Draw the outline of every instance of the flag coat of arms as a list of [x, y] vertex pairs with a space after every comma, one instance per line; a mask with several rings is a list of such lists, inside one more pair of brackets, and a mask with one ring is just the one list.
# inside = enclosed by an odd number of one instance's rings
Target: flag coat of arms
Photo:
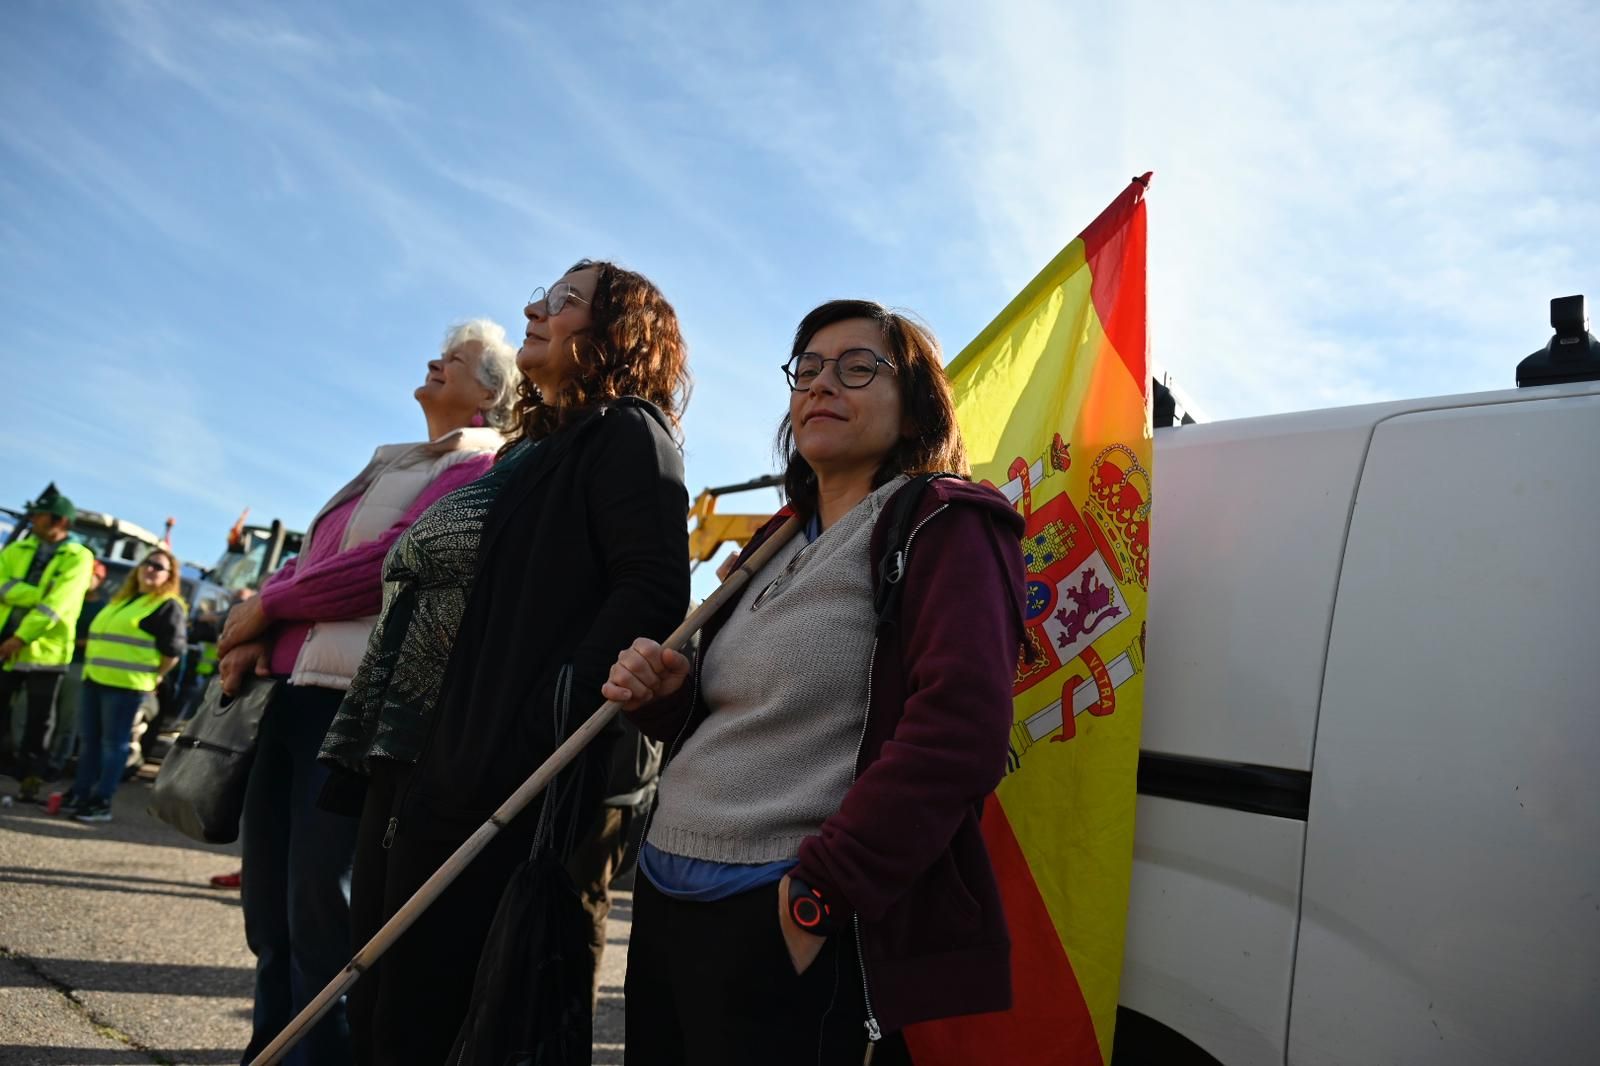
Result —
[[954, 1018], [910, 1027], [906, 1035], [917, 1066], [978, 1063], [1104, 1065], [1110, 1060], [1131, 868], [1142, 696], [1152, 458], [1147, 355], [1145, 175], [1135, 179], [1088, 228], [1068, 245], [948, 367], [974, 477], [1002, 491], [1026, 519], [1027, 638], [1032, 651], [1018, 663], [1009, 772], [989, 802], [982, 822], [1005, 904], [1012, 940], [1013, 1008], [1007, 1012]]

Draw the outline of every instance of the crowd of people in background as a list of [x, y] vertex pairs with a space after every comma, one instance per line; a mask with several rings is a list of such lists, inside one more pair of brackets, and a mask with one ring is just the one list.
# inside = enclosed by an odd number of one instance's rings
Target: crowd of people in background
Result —
[[[977, 817], [1004, 770], [1023, 604], [1018, 515], [996, 491], [972, 484], [937, 341], [923, 325], [866, 300], [832, 300], [803, 317], [774, 395], [787, 505], [740, 556], [742, 561], [789, 519], [801, 528], [717, 614], [690, 655], [661, 646], [691, 607], [681, 424], [689, 390], [688, 349], [673, 307], [650, 279], [610, 262], [582, 260], [526, 301], [521, 346], [486, 318], [453, 327], [414, 392], [426, 429], [417, 441], [384, 445], [316, 514], [298, 555], [223, 617], [200, 617], [187, 634], [175, 557], [156, 548], [108, 598], [96, 596], [96, 560], [67, 537], [72, 504], [59, 496], [29, 505], [30, 532], [0, 555], [0, 706], [26, 692], [26, 724], [12, 761], [27, 799], [78, 750], [63, 809], [89, 823], [109, 818], [136, 709], [196, 639], [195, 678], [235, 694], [257, 676], [278, 681], [260, 728], [242, 819], [242, 872], [212, 880], [242, 886], [246, 940], [257, 961], [249, 1060], [261, 1051], [529, 774], [606, 698], [626, 710], [485, 850], [296, 1047], [292, 1061], [311, 1063], [485, 1062], [481, 1048], [517, 1046], [534, 1061], [586, 1060], [612, 878], [633, 840], [640, 873], [626, 983], [629, 1064], [906, 1062], [905, 1025], [1009, 1004], [1009, 941]], [[505, 968], [507, 910], [537, 917], [549, 965]], [[509, 981], [517, 1011], [485, 1010], [486, 990]], [[530, 894], [505, 895], [533, 863]]]
[[[50, 810], [87, 823], [110, 821], [112, 798], [129, 770], [137, 715], [187, 651], [187, 611], [180, 594], [179, 560], [165, 548], [151, 549], [109, 596], [100, 596], [108, 570], [90, 549], [70, 538], [75, 505], [53, 486], [26, 506], [27, 532], [0, 550], [0, 712], [0, 764], [19, 780], [17, 800], [42, 801], [45, 786], [72, 773], [70, 787], [49, 797]], [[25, 696], [20, 737], [13, 724], [15, 697]]]
[[[151, 547], [130, 567], [124, 562], [115, 581], [108, 584], [109, 567], [71, 533], [77, 507], [53, 485], [23, 508], [24, 522], [0, 551], [0, 630], [5, 633], [0, 671], [0, 771], [19, 780], [14, 800], [44, 803], [52, 813], [86, 822], [111, 821], [111, 801], [121, 783], [159, 752], [155, 734], [180, 727], [192, 715], [216, 669], [221, 612], [200, 607], [191, 610], [184, 594], [181, 561], [165, 546]], [[232, 603], [251, 597], [252, 588], [234, 590]]]

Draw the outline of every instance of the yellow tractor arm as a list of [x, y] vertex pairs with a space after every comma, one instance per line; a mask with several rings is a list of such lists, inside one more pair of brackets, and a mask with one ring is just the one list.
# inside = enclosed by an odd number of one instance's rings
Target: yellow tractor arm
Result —
[[693, 524], [689, 534], [690, 562], [699, 563], [710, 561], [722, 545], [731, 541], [741, 548], [771, 516], [767, 514], [718, 514], [715, 509], [717, 497], [732, 493], [781, 485], [781, 477], [773, 475], [739, 484], [706, 489], [694, 501], [688, 517]]

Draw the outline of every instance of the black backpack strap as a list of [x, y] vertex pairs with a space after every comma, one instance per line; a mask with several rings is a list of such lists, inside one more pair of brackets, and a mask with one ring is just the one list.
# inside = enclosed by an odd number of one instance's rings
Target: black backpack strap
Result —
[[911, 521], [930, 482], [942, 478], [960, 478], [956, 473], [935, 472], [915, 476], [895, 495], [883, 552], [876, 565], [877, 584], [874, 593], [874, 609], [879, 627], [893, 622], [897, 616], [903, 591], [906, 561], [906, 543], [911, 531]]

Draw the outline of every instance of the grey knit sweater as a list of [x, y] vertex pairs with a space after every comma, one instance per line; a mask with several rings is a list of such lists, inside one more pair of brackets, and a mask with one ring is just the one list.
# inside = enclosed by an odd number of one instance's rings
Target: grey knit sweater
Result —
[[754, 580], [710, 646], [701, 669], [701, 690], [710, 712], [664, 771], [648, 839], [655, 848], [674, 855], [731, 863], [773, 862], [796, 857], [801, 842], [836, 812], [852, 781], [868, 697], [868, 674], [874, 630], [868, 541], [883, 505], [906, 480], [900, 477], [876, 490], [808, 545], [799, 537], [780, 550]]

